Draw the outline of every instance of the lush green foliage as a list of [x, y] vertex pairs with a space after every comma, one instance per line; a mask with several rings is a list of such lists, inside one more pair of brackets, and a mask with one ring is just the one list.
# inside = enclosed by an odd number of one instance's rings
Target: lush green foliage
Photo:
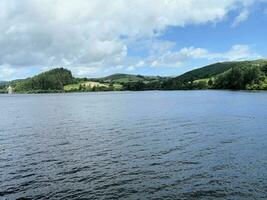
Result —
[[63, 91], [64, 85], [73, 83], [74, 79], [70, 71], [62, 68], [56, 68], [58, 69], [53, 69], [49, 71], [40, 74], [31, 78], [26, 79], [12, 82], [11, 84], [14, 88], [15, 92], [39, 92], [37, 91], [43, 92], [47, 91], [51, 92], [56, 91], [56, 92], [61, 91]]
[[[113, 90], [129, 90], [135, 91], [150, 90], [158, 90], [162, 89], [162, 86], [163, 82], [169, 79], [169, 77], [151, 76], [134, 75], [126, 74], [113, 74], [113, 75], [102, 78], [95, 79], [91, 79], [91, 80], [101, 82], [99, 83], [109, 84], [109, 88]], [[114, 89], [114, 84], [115, 86], [117, 85], [118, 86]]]
[[175, 78], [167, 81], [163, 84], [163, 89], [238, 89], [246, 89], [261, 88], [261, 84], [265, 78], [267, 70], [267, 61], [263, 60], [258, 60], [254, 61], [232, 62], [218, 63], [204, 67], [199, 69], [193, 70]]
[[94, 81], [80, 81], [80, 82], [72, 84], [66, 85], [64, 87], [64, 91], [67, 92], [81, 92], [98, 91], [115, 91], [122, 90], [122, 85], [120, 84], [106, 83], [102, 83]]
[[262, 71], [261, 73], [259, 66], [251, 66], [249, 67], [234, 67], [224, 73], [221, 74], [216, 77], [213, 87], [217, 89], [246, 89], [252, 84], [258, 84], [262, 75]]

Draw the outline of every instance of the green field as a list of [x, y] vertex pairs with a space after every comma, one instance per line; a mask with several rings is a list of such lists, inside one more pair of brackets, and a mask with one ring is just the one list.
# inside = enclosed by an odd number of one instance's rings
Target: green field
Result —
[[82, 91], [97, 91], [101, 90], [105, 91], [122, 90], [122, 85], [118, 84], [114, 84], [102, 83], [94, 81], [84, 81], [86, 82], [81, 82], [79, 83], [66, 85], [64, 86], [64, 90], [65, 92]]

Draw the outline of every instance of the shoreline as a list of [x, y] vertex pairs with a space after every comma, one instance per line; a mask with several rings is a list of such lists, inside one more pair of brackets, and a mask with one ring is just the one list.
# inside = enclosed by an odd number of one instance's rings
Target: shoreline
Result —
[[181, 91], [185, 92], [196, 91], [221, 91], [240, 92], [253, 92], [258, 93], [263, 92], [267, 92], [267, 90], [241, 90], [223, 89], [196, 89], [192, 90], [135, 90], [129, 90], [111, 91], [83, 91], [67, 92], [61, 91], [63, 92], [32, 92], [14, 93], [16, 92], [9, 94], [11, 93], [5, 92], [7, 93], [0, 93], [0, 95], [25, 95], [36, 94], [34, 95], [43, 94], [72, 94], [93, 93], [110, 93], [112, 92], [117, 93], [140, 92], [176, 92]]

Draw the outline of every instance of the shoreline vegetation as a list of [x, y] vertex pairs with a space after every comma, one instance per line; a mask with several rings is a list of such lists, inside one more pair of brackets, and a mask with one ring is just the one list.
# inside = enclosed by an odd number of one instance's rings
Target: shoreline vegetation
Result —
[[0, 81], [0, 93], [57, 93], [80, 92], [113, 91], [135, 91], [158, 90], [190, 90], [213, 89], [247, 90], [267, 90], [267, 60], [256, 60], [252, 61], [224, 62], [217, 63], [187, 72], [179, 76], [175, 77], [148, 76], [125, 74], [115, 74], [101, 78], [77, 78], [73, 77], [71, 71], [63, 68], [57, 68], [37, 75], [33, 77], [19, 80], [15, 80], [7, 82]]

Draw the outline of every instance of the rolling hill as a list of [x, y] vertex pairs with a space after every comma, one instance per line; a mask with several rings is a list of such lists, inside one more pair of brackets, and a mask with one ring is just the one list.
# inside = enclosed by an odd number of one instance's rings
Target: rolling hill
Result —
[[163, 89], [218, 89], [265, 89], [261, 87], [265, 83], [267, 60], [255, 60], [253, 61], [225, 62], [217, 63], [187, 72], [181, 75], [171, 79], [165, 82]]
[[6, 89], [10, 84], [16, 93], [33, 93], [56, 92], [69, 92], [92, 91], [107, 91], [130, 90], [136, 91], [145, 90], [169, 90], [212, 89], [233, 89], [238, 90], [242, 89], [251, 90], [267, 90], [267, 60], [255, 60], [253, 61], [225, 62], [212, 64], [201, 68], [192, 70], [174, 78], [168, 77], [135, 75], [127, 74], [115, 74], [101, 78], [77, 78], [73, 77], [71, 71], [63, 68], [57, 68], [40, 74], [33, 77], [21, 80], [16, 80], [9, 82], [0, 82], [1, 93], [6, 92]]
[[126, 74], [118, 73], [105, 77], [101, 78], [91, 79], [93, 80], [101, 82], [112, 83], [120, 83], [120, 84], [132, 82], [140, 82], [138, 81], [146, 82], [157, 81], [161, 80], [165, 80], [167, 79], [166, 77], [154, 76], [148, 76], [138, 75]]

